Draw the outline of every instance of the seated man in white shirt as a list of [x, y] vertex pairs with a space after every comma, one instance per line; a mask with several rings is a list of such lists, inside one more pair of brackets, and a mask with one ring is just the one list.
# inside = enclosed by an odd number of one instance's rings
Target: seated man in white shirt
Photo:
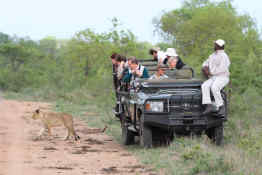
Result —
[[204, 73], [209, 79], [205, 81], [202, 85], [202, 104], [206, 105], [206, 110], [202, 113], [205, 115], [210, 113], [213, 112], [213, 108], [211, 99], [210, 95], [210, 91], [212, 91], [214, 98], [216, 107], [216, 111], [214, 112], [220, 112], [218, 113], [223, 114], [225, 112], [225, 108], [223, 100], [220, 92], [229, 82], [229, 75], [230, 75], [229, 71], [230, 61], [228, 56], [224, 51], [224, 49], [225, 41], [224, 41], [220, 39], [216, 41], [215, 40], [214, 47], [215, 52], [209, 56], [209, 58], [203, 63], [202, 68], [202, 69]]
[[168, 77], [169, 76], [165, 75], [165, 72], [163, 68], [159, 65], [158, 64], [157, 71], [157, 72], [148, 79], [152, 80], [153, 79], [158, 80], [167, 79]]

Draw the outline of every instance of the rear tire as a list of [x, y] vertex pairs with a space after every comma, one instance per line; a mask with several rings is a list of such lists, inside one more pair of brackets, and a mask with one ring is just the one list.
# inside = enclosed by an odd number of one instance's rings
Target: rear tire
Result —
[[152, 136], [152, 130], [148, 125], [147, 127], [144, 123], [144, 117], [142, 114], [140, 121], [140, 145], [145, 148], [151, 148], [152, 146], [152, 141], [153, 143]]

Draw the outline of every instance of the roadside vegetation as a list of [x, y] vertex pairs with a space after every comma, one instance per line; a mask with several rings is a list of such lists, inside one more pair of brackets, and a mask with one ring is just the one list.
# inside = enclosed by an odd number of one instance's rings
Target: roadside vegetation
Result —
[[[218, 175], [222, 174], [233, 175], [262, 174], [262, 131], [261, 126], [262, 106], [262, 46], [261, 35], [254, 20], [247, 14], [239, 14], [232, 5], [232, 1], [225, 1], [215, 2], [207, 0], [186, 0], [181, 8], [167, 12], [163, 12], [161, 16], [154, 18], [153, 23], [157, 32], [163, 38], [163, 42], [156, 44], [163, 49], [170, 47], [176, 48], [183, 60], [200, 74], [201, 63], [213, 52], [213, 40], [220, 38], [226, 40], [226, 51], [230, 57], [232, 63], [231, 70], [231, 77], [232, 85], [226, 89], [231, 92], [230, 105], [230, 114], [225, 127], [225, 144], [221, 147], [214, 146], [205, 135], [199, 137], [184, 137], [176, 138], [170, 146], [161, 146], [153, 149], [145, 150], [136, 145], [127, 147], [132, 152], [138, 156], [142, 163], [153, 166], [155, 170], [167, 174], [181, 174], [190, 175], [199, 174]], [[113, 115], [112, 110], [115, 101], [113, 92], [111, 62], [109, 56], [113, 51], [128, 56], [135, 56], [139, 58], [149, 58], [148, 49], [152, 47], [151, 43], [137, 41], [135, 34], [128, 30], [122, 30], [117, 19], [112, 19], [112, 30], [101, 34], [89, 29], [78, 32], [71, 40], [60, 40], [49, 36], [39, 41], [34, 41], [29, 38], [21, 38], [0, 33], [0, 88], [6, 97], [39, 101], [48, 101], [54, 104], [54, 110], [68, 112], [86, 121], [90, 127], [97, 127], [110, 126], [107, 132], [120, 142], [121, 133], [120, 124]]]

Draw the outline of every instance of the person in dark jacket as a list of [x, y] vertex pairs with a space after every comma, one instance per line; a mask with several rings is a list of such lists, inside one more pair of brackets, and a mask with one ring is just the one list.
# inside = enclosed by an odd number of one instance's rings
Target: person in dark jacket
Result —
[[172, 58], [175, 58], [176, 60], [176, 62], [174, 68], [179, 69], [181, 69], [186, 65], [178, 55], [176, 52], [177, 51], [173, 48], [168, 48], [166, 52], [166, 57], [163, 62], [164, 65], [168, 65], [169, 64], [169, 60]]
[[167, 75], [172, 78], [179, 79], [188, 79], [192, 78], [192, 73], [190, 69], [188, 69], [188, 67], [177, 54], [175, 49], [173, 48], [168, 48], [166, 52], [166, 54], [167, 58], [163, 61], [163, 65], [164, 64], [168, 65], [169, 69], [169, 71], [167, 71]]
[[113, 82], [115, 90], [118, 88], [119, 82], [118, 84], [117, 73], [117, 63], [116, 59], [118, 55], [117, 53], [113, 53], [110, 57], [111, 58], [112, 66], [113, 80]]

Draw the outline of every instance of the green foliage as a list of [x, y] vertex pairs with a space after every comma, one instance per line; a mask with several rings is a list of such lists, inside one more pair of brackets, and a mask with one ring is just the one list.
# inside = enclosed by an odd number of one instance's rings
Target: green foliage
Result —
[[242, 15], [238, 14], [236, 9], [232, 6], [232, 1], [224, 1], [216, 2], [209, 0], [188, 0], [184, 2], [182, 7], [165, 13], [159, 19], [155, 19], [154, 22], [156, 29], [164, 39], [173, 45], [173, 47], [177, 48], [180, 55], [184, 56], [187, 63], [194, 67], [199, 68], [202, 63], [213, 51], [213, 41], [220, 38], [224, 39], [226, 42], [226, 51], [229, 55], [232, 63], [231, 69], [233, 86], [235, 91], [244, 92], [250, 85], [261, 88], [262, 75], [261, 58], [262, 43], [254, 20], [247, 14]]
[[27, 88], [40, 88], [51, 87], [56, 90], [65, 95], [66, 92], [85, 86], [89, 79], [94, 76], [97, 81], [103, 81], [106, 79], [111, 79], [111, 73], [112, 69], [111, 60], [109, 57], [113, 52], [117, 52], [126, 56], [136, 56], [140, 58], [144, 58], [147, 57], [148, 50], [151, 46], [151, 44], [137, 41], [135, 36], [131, 31], [120, 29], [119, 22], [117, 19], [112, 19], [113, 27], [109, 32], [101, 33], [97, 33], [89, 29], [78, 32], [73, 38], [67, 41], [57, 40], [53, 37], [47, 37], [37, 42], [33, 41], [28, 38], [11, 37], [0, 32], [0, 88], [3, 89], [15, 91], [20, 91]]
[[232, 173], [233, 166], [224, 160], [224, 156], [223, 155], [217, 156], [206, 151], [199, 145], [194, 145], [196, 146], [190, 147], [187, 149], [185, 151], [182, 155], [185, 161], [194, 161], [194, 167], [190, 170], [189, 174], [193, 174], [192, 175], [200, 173], [215, 174], [230, 174], [231, 171]]
[[196, 160], [195, 165], [192, 169], [189, 174], [195, 175], [196, 174], [203, 173], [216, 175], [225, 174], [223, 175], [228, 175], [232, 174], [232, 169], [233, 169], [232, 165], [225, 161], [223, 157], [223, 156], [216, 158], [211, 158], [206, 155], [205, 156], [204, 152], [201, 158]]
[[56, 38], [54, 37], [49, 37], [51, 36], [47, 37], [39, 41], [39, 48], [41, 51], [42, 52], [47, 56], [52, 57], [50, 58], [54, 58], [56, 54], [57, 46]]
[[0, 45], [0, 68], [1, 66], [0, 75], [1, 79], [0, 80], [0, 87], [11, 90], [17, 91], [22, 88], [32, 83], [31, 78], [36, 73], [29, 68], [36, 61], [36, 57], [37, 57], [41, 58], [41, 54], [38, 53], [37, 48], [37, 44], [33, 41], [29, 39], [24, 38], [20, 38], [14, 37], [15, 38], [8, 37], [8, 40], [7, 40], [1, 44]]
[[7, 43], [10, 39], [8, 35], [1, 32], [0, 33], [0, 44]]

